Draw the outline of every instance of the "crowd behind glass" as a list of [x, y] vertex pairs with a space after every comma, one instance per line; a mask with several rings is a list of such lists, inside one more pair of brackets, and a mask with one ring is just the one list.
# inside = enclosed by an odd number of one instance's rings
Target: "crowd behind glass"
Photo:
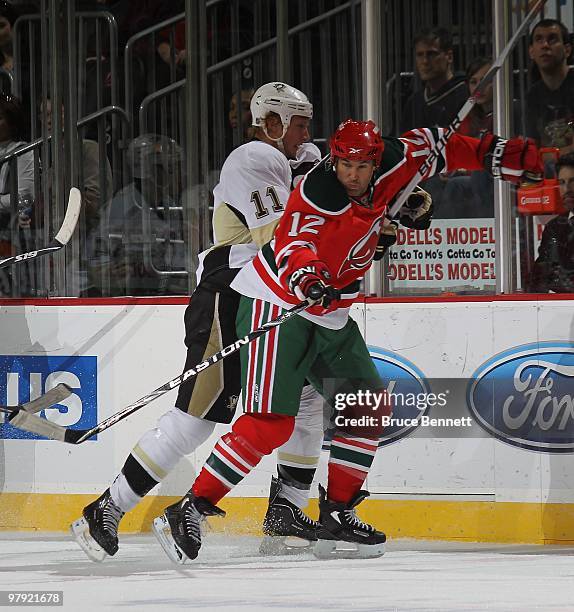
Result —
[[[196, 220], [184, 217], [180, 201], [186, 186], [184, 147], [165, 133], [136, 132], [123, 151], [127, 172], [120, 186], [114, 179], [112, 166], [98, 146], [98, 133], [85, 133], [81, 143], [83, 209], [77, 293], [81, 297], [188, 294], [189, 286], [186, 270], [184, 223], [193, 224]], [[525, 133], [541, 146], [555, 149], [558, 163], [547, 161], [547, 176], [557, 176], [565, 212], [551, 219], [543, 218], [536, 223], [532, 245], [519, 236], [517, 250], [522, 267], [521, 289], [534, 292], [570, 292], [574, 279], [574, 72], [571, 68], [572, 44], [568, 27], [556, 19], [542, 19], [531, 32], [528, 47], [532, 83], [524, 99], [513, 99], [511, 113], [512, 136]], [[466, 67], [458, 64], [451, 31], [439, 27], [420, 30], [412, 41], [413, 78], [402, 102], [399, 125], [391, 126], [396, 135], [415, 127], [447, 126], [492, 64], [492, 56], [475, 57]], [[16, 164], [5, 161], [0, 167], [0, 258], [33, 248], [45, 217], [42, 193], [37, 193], [38, 172], [49, 176], [52, 170], [47, 163], [35, 163], [32, 152], [18, 156]], [[436, 228], [451, 232], [474, 227], [484, 236], [494, 224], [493, 179], [485, 172], [458, 171], [432, 178], [422, 186], [433, 196]], [[38, 10], [33, 4], [28, 7], [2, 2], [0, 6], [0, 79], [4, 93], [0, 97], [0, 159], [26, 145], [31, 135], [29, 100], [23, 91], [21, 100], [10, 94], [10, 74], [14, 71], [11, 32], [19, 13]], [[182, 12], [183, 2], [144, 2], [145, 7], [121, 0], [96, 0], [82, 3], [87, 9], [106, 8], [118, 20], [120, 48], [136, 32]], [[450, 289], [437, 275], [425, 284], [420, 277], [407, 277], [414, 269], [407, 265], [409, 240], [420, 244], [427, 239], [403, 235], [387, 262], [386, 272], [391, 280], [388, 289], [397, 293], [421, 293], [420, 286], [434, 288], [435, 293]], [[185, 78], [185, 28], [182, 20], [165, 36], [158, 35], [152, 57], [161, 82]], [[230, 86], [225, 99], [226, 151], [251, 138], [249, 99], [258, 83], [253, 82], [236, 90]], [[458, 131], [478, 138], [483, 131], [493, 131], [493, 86], [487, 88]], [[21, 297], [43, 295], [31, 272], [20, 277], [16, 294]], [[32, 111], [51, 133], [55, 110], [48, 98]], [[10, 268], [0, 270], [0, 296], [15, 296], [13, 275]], [[451, 283], [452, 290], [492, 291], [492, 278], [484, 282]], [[417, 269], [416, 274], [430, 274], [428, 267]], [[473, 255], [479, 270], [484, 264]]]

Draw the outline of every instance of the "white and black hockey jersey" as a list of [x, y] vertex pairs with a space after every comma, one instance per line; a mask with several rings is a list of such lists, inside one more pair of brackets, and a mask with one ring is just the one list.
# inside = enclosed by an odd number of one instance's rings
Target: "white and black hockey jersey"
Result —
[[197, 278], [198, 283], [214, 273], [223, 270], [239, 270], [253, 259], [262, 245], [270, 241], [291, 192], [300, 180], [321, 158], [320, 150], [312, 143], [305, 143], [299, 147], [296, 160], [288, 160], [283, 153], [273, 146], [261, 141], [254, 140], [237, 148], [228, 156], [223, 165], [219, 182], [214, 189], [214, 209], [212, 222], [214, 245], [199, 255]]

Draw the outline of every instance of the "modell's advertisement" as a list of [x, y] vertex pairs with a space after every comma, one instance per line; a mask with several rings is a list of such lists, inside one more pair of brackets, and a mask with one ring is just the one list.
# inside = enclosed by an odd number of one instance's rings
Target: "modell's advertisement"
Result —
[[469, 220], [437, 219], [428, 230], [421, 231], [400, 227], [397, 232], [397, 244], [390, 250], [387, 268], [387, 273], [390, 289], [464, 290], [465, 287], [483, 290], [493, 289], [496, 283], [495, 266], [495, 244], [494, 219], [486, 218]]

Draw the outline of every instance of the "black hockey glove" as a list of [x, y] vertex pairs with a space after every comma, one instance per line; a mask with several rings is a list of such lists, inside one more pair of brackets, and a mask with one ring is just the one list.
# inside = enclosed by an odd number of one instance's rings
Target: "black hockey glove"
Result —
[[378, 261], [382, 259], [389, 248], [395, 244], [397, 240], [397, 222], [392, 222], [387, 225], [383, 226], [375, 251], [374, 260]]
[[433, 212], [433, 207], [432, 198], [430, 194], [420, 187], [416, 187], [398, 212], [398, 216], [401, 224], [408, 228], [419, 230], [425, 230], [429, 228], [431, 224]]
[[340, 297], [339, 293], [336, 289], [324, 282], [330, 280], [331, 275], [326, 265], [321, 260], [316, 260], [296, 270], [290, 277], [288, 283], [289, 289], [301, 300], [310, 299], [321, 304], [324, 308], [328, 308], [332, 301]]

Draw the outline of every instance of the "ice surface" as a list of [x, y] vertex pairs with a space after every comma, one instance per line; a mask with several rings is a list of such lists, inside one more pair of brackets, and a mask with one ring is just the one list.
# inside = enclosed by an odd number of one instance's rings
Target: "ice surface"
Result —
[[198, 560], [187, 566], [173, 566], [152, 536], [122, 536], [118, 554], [101, 564], [90, 562], [71, 539], [61, 535], [0, 533], [0, 590], [64, 590], [64, 610], [84, 612], [91, 610], [209, 610], [217, 612], [270, 610], [274, 612], [328, 610], [332, 612], [405, 610], [412, 611], [517, 610], [574, 611], [574, 548], [464, 544], [411, 541], [391, 541], [384, 557], [372, 560], [315, 560], [310, 553], [294, 557], [260, 557], [257, 553], [259, 538], [216, 535], [208, 535]]

